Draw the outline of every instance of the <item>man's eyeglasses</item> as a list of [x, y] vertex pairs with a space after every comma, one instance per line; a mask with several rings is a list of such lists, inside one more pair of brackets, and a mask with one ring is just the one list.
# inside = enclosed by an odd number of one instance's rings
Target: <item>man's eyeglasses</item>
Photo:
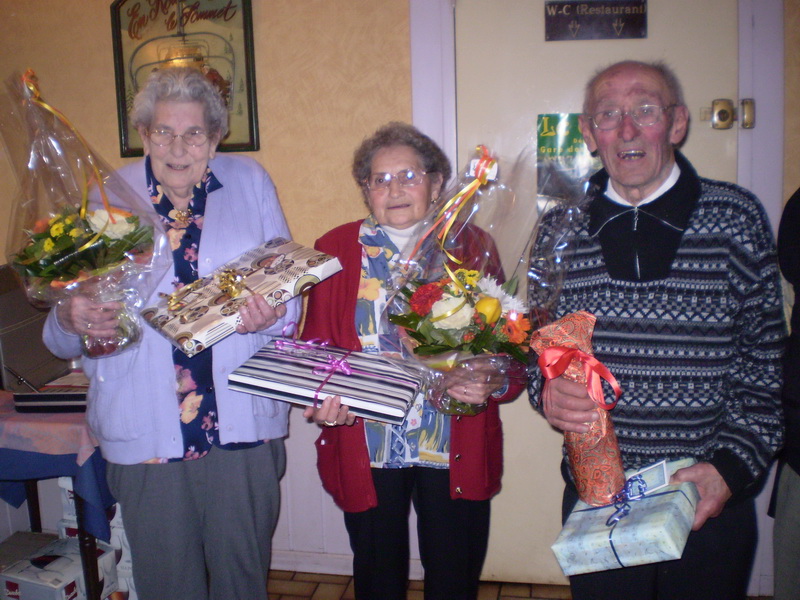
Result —
[[409, 187], [418, 185], [423, 182], [424, 177], [427, 173], [426, 171], [411, 169], [406, 169], [397, 172], [393, 175], [389, 173], [372, 173], [365, 181], [366, 186], [372, 191], [377, 191], [384, 190], [389, 188], [392, 180], [396, 180], [402, 187]]
[[619, 109], [615, 109], [600, 111], [594, 114], [590, 118], [595, 128], [602, 130], [612, 130], [618, 127], [621, 123], [624, 116], [629, 115], [637, 126], [644, 127], [652, 126], [660, 122], [664, 112], [677, 106], [676, 104], [666, 106], [652, 105], [642, 105], [634, 108], [629, 111], [622, 111]]
[[171, 145], [177, 137], [181, 137], [186, 144], [193, 147], [205, 144], [208, 139], [206, 132], [201, 130], [191, 130], [181, 134], [174, 133], [170, 130], [149, 130], [148, 135], [151, 142], [156, 145], [161, 147]]

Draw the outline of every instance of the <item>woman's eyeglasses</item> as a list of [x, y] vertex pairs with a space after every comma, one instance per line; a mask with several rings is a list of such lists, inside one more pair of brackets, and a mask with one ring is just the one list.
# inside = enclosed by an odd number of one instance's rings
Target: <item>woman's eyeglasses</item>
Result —
[[406, 169], [397, 172], [393, 175], [389, 173], [372, 173], [365, 181], [366, 186], [372, 191], [377, 191], [384, 190], [389, 188], [392, 180], [396, 180], [402, 187], [409, 187], [419, 185], [423, 180], [427, 172], [422, 170]]
[[200, 146], [206, 143], [208, 136], [203, 130], [191, 130], [181, 134], [174, 133], [170, 130], [149, 130], [148, 135], [151, 142], [156, 145], [161, 147], [171, 145], [177, 137], [181, 137], [186, 144], [190, 146]]

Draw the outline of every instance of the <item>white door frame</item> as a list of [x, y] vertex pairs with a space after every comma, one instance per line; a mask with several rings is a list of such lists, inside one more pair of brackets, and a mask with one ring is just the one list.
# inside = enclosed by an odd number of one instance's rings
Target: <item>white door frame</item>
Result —
[[[737, 0], [739, 15], [739, 98], [757, 98], [756, 128], [748, 130], [738, 128], [738, 147], [737, 182], [757, 195], [765, 207], [776, 232], [783, 205], [784, 52], [783, 47], [783, 0]], [[412, 104], [413, 123], [439, 143], [452, 162], [457, 165], [455, 53], [455, 0], [409, 0], [410, 14]], [[772, 480], [758, 499], [760, 538], [749, 593], [756, 595], [771, 595], [773, 590], [772, 561], [772, 520], [765, 514]]]

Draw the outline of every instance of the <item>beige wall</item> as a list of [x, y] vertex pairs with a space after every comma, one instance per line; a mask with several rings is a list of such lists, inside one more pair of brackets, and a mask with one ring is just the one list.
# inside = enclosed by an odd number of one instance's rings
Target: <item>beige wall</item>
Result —
[[800, 186], [800, 128], [800, 115], [794, 103], [800, 98], [800, 0], [784, 0], [785, 64], [785, 120], [784, 129], [785, 133], [784, 148], [784, 200], [788, 199]]
[[[410, 120], [411, 110], [408, 0], [252, 0], [255, 58], [261, 151], [249, 154], [262, 163], [273, 176], [294, 237], [308, 244], [333, 226], [365, 215], [361, 197], [349, 174], [351, 156], [355, 146], [378, 126], [391, 119]], [[0, 26], [0, 78], [4, 82], [14, 72], [35, 69], [43, 98], [66, 114], [103, 159], [115, 168], [132, 159], [120, 159], [109, 0], [85, 0], [76, 3], [59, 0], [17, 0], [5, 3]], [[15, 181], [4, 150], [0, 143], [0, 262], [5, 262], [5, 241]]]

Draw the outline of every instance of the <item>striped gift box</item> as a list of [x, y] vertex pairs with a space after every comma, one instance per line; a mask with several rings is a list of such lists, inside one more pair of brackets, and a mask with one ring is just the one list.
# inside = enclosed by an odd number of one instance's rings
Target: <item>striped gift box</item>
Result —
[[273, 399], [303, 405], [312, 405], [328, 396], [339, 395], [343, 404], [348, 406], [353, 413], [359, 416], [392, 424], [401, 424], [423, 384], [422, 373], [414, 367], [376, 355], [350, 351], [330, 346], [275, 338], [228, 376], [229, 389], [268, 397]]

